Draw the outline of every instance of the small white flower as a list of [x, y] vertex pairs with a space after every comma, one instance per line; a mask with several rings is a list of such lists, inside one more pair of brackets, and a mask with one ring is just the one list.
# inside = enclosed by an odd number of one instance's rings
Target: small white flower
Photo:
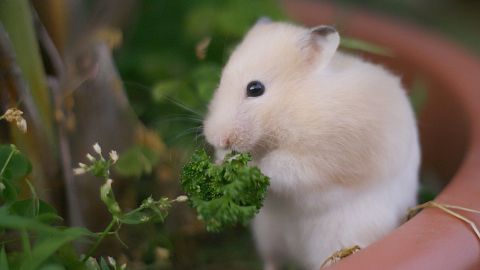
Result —
[[116, 262], [115, 259], [109, 256], [107, 258], [111, 266], [115, 267], [116, 266]]
[[110, 157], [114, 165], [117, 162], [119, 157], [116, 151], [114, 150], [112, 150], [109, 154]]
[[90, 162], [94, 162], [96, 160], [92, 155], [88, 153], [86, 156], [87, 158]]
[[148, 216], [143, 216], [139, 219], [143, 222], [146, 222], [150, 220], [150, 217]]
[[18, 128], [22, 133], [26, 133], [27, 131], [27, 124], [26, 120], [22, 117], [21, 116], [18, 120], [17, 118], [16, 124]]
[[79, 164], [78, 162], [79, 167], [85, 169], [88, 167], [86, 164], [80, 162]]
[[155, 254], [158, 259], [163, 260], [167, 260], [170, 256], [170, 251], [168, 249], [161, 247], [157, 247], [155, 250]]
[[15, 122], [17, 127], [22, 133], [26, 133], [27, 131], [27, 123], [25, 119], [23, 117], [23, 112], [20, 110], [16, 108], [10, 108], [2, 115], [0, 115], [0, 120], [3, 119], [7, 121], [12, 123]]
[[21, 118], [22, 118], [23, 112], [20, 110], [16, 108], [10, 108], [5, 112], [3, 116], [8, 122], [17, 121]]
[[99, 144], [97, 143], [96, 142], [93, 146], [94, 151], [98, 154], [101, 155], [101, 148]]
[[0, 183], [0, 191], [2, 191], [6, 188], [4, 184], [1, 182]]
[[84, 168], [74, 168], [73, 171], [75, 175], [81, 175], [86, 173], [86, 169]]
[[180, 202], [184, 202], [188, 200], [188, 197], [185, 195], [182, 195], [178, 196], [175, 200], [175, 201]]

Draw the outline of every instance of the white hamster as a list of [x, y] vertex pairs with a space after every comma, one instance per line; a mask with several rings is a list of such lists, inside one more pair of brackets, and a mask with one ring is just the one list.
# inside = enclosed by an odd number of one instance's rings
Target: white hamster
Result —
[[320, 26], [310, 29], [284, 23], [262, 21], [253, 27], [232, 54], [223, 71], [220, 83], [209, 106], [209, 111], [204, 123], [204, 133], [208, 142], [213, 145], [220, 156], [227, 150], [250, 152], [254, 162], [271, 180], [264, 206], [253, 222], [255, 240], [266, 269], [278, 269], [285, 263], [293, 263], [304, 269], [319, 269], [323, 261], [335, 251], [355, 245], [366, 246], [383, 236], [399, 225], [408, 208], [415, 205], [418, 186], [418, 171], [420, 160], [419, 142], [414, 114], [399, 78], [378, 65], [366, 62], [360, 58], [337, 51], [340, 39], [338, 32], [331, 26]]

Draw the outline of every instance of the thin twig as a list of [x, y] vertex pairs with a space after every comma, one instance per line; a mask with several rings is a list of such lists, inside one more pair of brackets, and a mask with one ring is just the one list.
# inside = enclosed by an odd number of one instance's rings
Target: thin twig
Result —
[[409, 215], [422, 209], [430, 207], [439, 209], [450, 215], [459, 219], [470, 225], [470, 226], [474, 232], [479, 241], [480, 241], [480, 232], [478, 228], [474, 222], [466, 217], [450, 209], [455, 209], [473, 213], [480, 214], [480, 211], [473, 209], [452, 205], [439, 203], [432, 201], [428, 201], [428, 202], [418, 205], [414, 207], [409, 210]]

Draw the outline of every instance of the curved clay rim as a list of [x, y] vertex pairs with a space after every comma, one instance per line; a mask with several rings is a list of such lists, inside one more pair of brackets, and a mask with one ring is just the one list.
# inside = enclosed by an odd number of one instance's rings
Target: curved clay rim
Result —
[[[363, 11], [349, 11], [348, 13], [332, 5], [315, 2], [287, 0], [284, 4], [289, 15], [308, 25], [316, 25], [324, 23], [332, 23], [341, 16], [342, 32], [392, 49], [396, 56], [409, 63], [429, 77], [436, 78], [447, 91], [450, 96], [458, 101], [465, 114], [467, 128], [470, 133], [466, 135], [467, 143], [463, 161], [446, 188], [437, 196], [436, 201], [480, 210], [480, 122], [476, 119], [480, 114], [480, 62], [475, 57], [458, 47], [430, 33], [422, 31], [410, 25], [399, 23], [393, 20]], [[329, 269], [480, 269], [480, 241], [467, 224], [437, 209], [430, 208], [425, 210], [384, 238], [357, 253], [342, 260]], [[480, 215], [461, 213], [468, 218], [480, 226]]]

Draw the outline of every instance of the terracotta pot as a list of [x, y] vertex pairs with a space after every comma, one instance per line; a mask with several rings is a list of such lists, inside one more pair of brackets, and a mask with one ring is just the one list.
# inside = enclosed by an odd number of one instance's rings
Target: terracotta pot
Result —
[[[453, 44], [429, 32], [423, 31], [411, 25], [364, 11], [342, 9], [336, 6], [312, 1], [291, 1], [284, 2], [287, 12], [295, 19], [307, 25], [330, 24], [337, 25], [341, 33], [377, 44], [391, 49], [395, 56], [391, 57], [365, 56], [376, 62], [380, 62], [404, 78], [405, 85], [409, 86], [416, 75], [426, 79], [428, 83], [427, 101], [419, 119], [423, 156], [423, 170], [432, 170], [442, 179], [446, 179], [448, 183], [435, 200], [436, 201], [480, 210], [480, 122], [476, 118], [480, 116], [480, 64], [479, 59]], [[334, 265], [332, 269], [480, 269], [480, 242], [469, 225], [437, 209], [430, 208], [423, 211], [387, 236], [368, 247]], [[470, 219], [480, 226], [480, 215], [461, 213]]]

